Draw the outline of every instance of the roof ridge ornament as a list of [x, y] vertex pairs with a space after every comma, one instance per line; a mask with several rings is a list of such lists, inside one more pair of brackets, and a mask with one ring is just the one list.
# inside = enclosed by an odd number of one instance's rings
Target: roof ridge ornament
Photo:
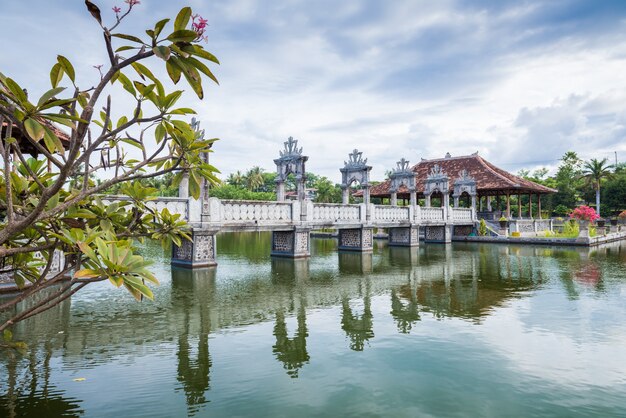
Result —
[[404, 159], [406, 158], [401, 158], [401, 160], [396, 163], [398, 165], [397, 166], [394, 170], [393, 168], [390, 177], [392, 177], [409, 176], [413, 176], [414, 174], [412, 170], [411, 171], [409, 165], [409, 160]]
[[298, 140], [295, 140], [290, 136], [287, 141], [284, 142], [284, 151], [279, 151], [280, 158], [291, 157], [301, 157], [303, 149], [301, 146], [298, 150], [297, 144], [298, 146]]
[[438, 164], [434, 164], [434, 165], [431, 169], [427, 177], [429, 179], [436, 179], [447, 178], [447, 176], [444, 171], [443, 173], [442, 167]]
[[359, 152], [358, 149], [354, 149], [352, 153], [349, 154], [349, 158], [347, 162], [345, 160], [343, 165], [347, 168], [361, 168], [366, 167], [367, 162], [367, 158], [363, 160], [362, 156], [363, 152]]

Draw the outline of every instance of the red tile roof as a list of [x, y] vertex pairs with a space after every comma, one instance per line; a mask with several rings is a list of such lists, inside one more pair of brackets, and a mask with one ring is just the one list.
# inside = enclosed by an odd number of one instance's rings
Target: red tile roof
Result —
[[[423, 193], [425, 186], [425, 181], [430, 171], [436, 164], [440, 166], [449, 179], [450, 188], [451, 192], [455, 181], [459, 176], [459, 172], [464, 169], [476, 180], [478, 195], [489, 195], [527, 193], [536, 193], [541, 194], [556, 193], [556, 190], [519, 177], [497, 167], [475, 153], [468, 156], [450, 157], [421, 161], [411, 168], [415, 172], [418, 195]], [[390, 180], [387, 180], [371, 188], [370, 193], [372, 197], [389, 197]], [[398, 195], [409, 195], [409, 190], [403, 186], [398, 191]], [[361, 195], [361, 191], [356, 194]]]

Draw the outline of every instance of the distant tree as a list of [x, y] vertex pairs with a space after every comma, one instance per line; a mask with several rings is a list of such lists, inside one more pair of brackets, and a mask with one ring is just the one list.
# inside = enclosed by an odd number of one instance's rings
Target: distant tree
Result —
[[245, 186], [245, 175], [238, 170], [234, 173], [231, 173], [226, 180], [228, 184], [238, 187], [242, 187]]
[[264, 185], [263, 169], [258, 166], [255, 166], [249, 170], [245, 175], [246, 183], [247, 188], [252, 191], [257, 191], [260, 187]]
[[552, 207], [556, 207], [562, 205], [568, 208], [572, 209], [576, 206], [580, 196], [579, 192], [582, 186], [581, 175], [581, 171], [582, 161], [574, 151], [568, 151], [563, 156], [554, 180], [554, 188], [558, 189], [558, 193], [552, 196]]
[[332, 183], [328, 178], [324, 177], [319, 177], [316, 182], [312, 184], [312, 188], [316, 188], [316, 196], [315, 201], [321, 203], [341, 203], [342, 199], [341, 188], [337, 185]]
[[600, 193], [601, 183], [606, 179], [611, 177], [613, 173], [610, 170], [614, 167], [607, 163], [607, 157], [602, 160], [592, 159], [584, 164], [582, 172], [582, 176], [586, 181], [586, 185], [592, 187], [595, 192], [596, 202], [596, 212], [600, 215]]

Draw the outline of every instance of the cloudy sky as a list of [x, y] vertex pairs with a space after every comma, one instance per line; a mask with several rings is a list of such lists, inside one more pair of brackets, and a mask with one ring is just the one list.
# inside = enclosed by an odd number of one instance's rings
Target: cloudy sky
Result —
[[[572, 149], [584, 158], [626, 159], [626, 1], [586, 0], [503, 1], [455, 0], [404, 1], [204, 0], [170, 1], [142, 0], [120, 30], [140, 35], [162, 17], [174, 17], [179, 8], [188, 4], [210, 22], [206, 47], [223, 63], [215, 69], [221, 86], [205, 85], [206, 99], [200, 103], [190, 94], [181, 99], [196, 109], [209, 136], [220, 138], [211, 161], [225, 174], [258, 165], [269, 171], [289, 135], [299, 140], [309, 158], [308, 169], [339, 182], [339, 170], [351, 149], [359, 148], [373, 167], [372, 178], [379, 180], [402, 156], [415, 163], [421, 158], [441, 158], [447, 151], [456, 156], [476, 152], [509, 171], [555, 166], [564, 152]], [[72, 60], [82, 81], [88, 84], [96, 75], [91, 65], [105, 63], [100, 32], [81, 0], [2, 0], [0, 15], [0, 71], [39, 94], [49, 87], [48, 72], [58, 52]], [[108, 20], [114, 16], [110, 9], [124, 1], [95, 0]]]

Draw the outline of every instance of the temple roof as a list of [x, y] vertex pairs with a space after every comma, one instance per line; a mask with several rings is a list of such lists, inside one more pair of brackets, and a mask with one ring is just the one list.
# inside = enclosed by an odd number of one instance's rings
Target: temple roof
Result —
[[[475, 153], [467, 156], [452, 157], [448, 155], [444, 158], [428, 160], [424, 159], [410, 169], [416, 174], [416, 186], [418, 194], [422, 194], [425, 188], [425, 180], [433, 167], [438, 164], [442, 170], [449, 177], [450, 190], [452, 190], [455, 180], [459, 177], [462, 170], [466, 170], [476, 181], [478, 195], [490, 195], [526, 193], [548, 194], [558, 192], [556, 190], [519, 177], [495, 166]], [[389, 179], [371, 188], [370, 193], [371, 197], [385, 197], [390, 196], [390, 181]], [[398, 189], [398, 194], [409, 194], [408, 189], [403, 186]]]

